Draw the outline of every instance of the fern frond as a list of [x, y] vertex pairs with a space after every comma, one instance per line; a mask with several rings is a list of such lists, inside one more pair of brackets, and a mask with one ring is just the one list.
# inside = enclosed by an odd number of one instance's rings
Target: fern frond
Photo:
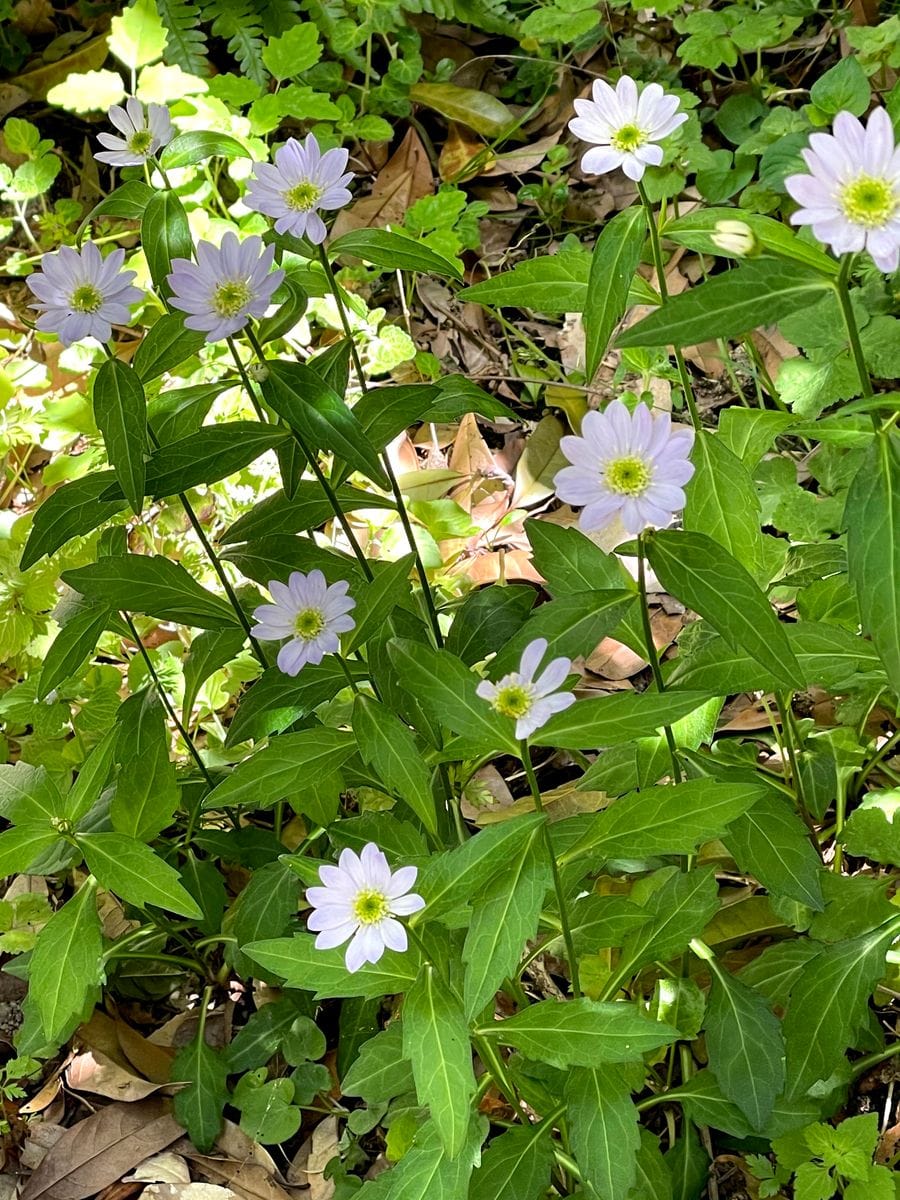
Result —
[[260, 17], [264, 34], [268, 37], [280, 36], [299, 21], [299, 0], [256, 0], [256, 7]]
[[164, 58], [165, 63], [176, 65], [186, 72], [195, 75], [206, 75], [209, 69], [205, 34], [199, 27], [200, 16], [198, 8], [191, 0], [156, 0], [156, 7], [162, 22], [167, 31], [167, 40]]
[[[260, 13], [254, 0], [203, 0], [203, 16], [205, 20], [212, 20], [211, 31], [214, 36], [227, 39], [228, 49], [235, 58], [246, 76], [262, 86], [267, 84], [269, 75], [262, 61], [263, 31]], [[259, 6], [263, 6], [266, 0], [258, 0]]]

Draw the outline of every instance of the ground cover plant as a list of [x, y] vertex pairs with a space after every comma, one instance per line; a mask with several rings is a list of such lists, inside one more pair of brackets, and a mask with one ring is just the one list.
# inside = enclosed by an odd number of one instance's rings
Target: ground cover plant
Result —
[[129, 7], [0, 2], [4, 278], [0, 386], [0, 816], [3, 1153], [25, 1199], [152, 1196], [407, 1200], [692, 1200], [703, 1197], [889, 1200], [897, 1195], [900, 803], [900, 392], [899, 17], [864, 4], [549, 3], [139, 0]]

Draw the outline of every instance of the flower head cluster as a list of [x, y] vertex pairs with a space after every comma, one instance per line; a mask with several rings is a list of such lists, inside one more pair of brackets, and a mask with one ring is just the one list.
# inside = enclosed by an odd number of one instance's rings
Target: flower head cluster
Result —
[[94, 155], [97, 160], [118, 167], [144, 164], [172, 140], [174, 133], [168, 109], [165, 105], [150, 103], [145, 111], [140, 101], [132, 97], [126, 101], [125, 106], [113, 105], [108, 112], [109, 120], [122, 133], [121, 137], [106, 133], [98, 133], [98, 141], [107, 149]]
[[350, 972], [358, 971], [366, 962], [377, 963], [386, 948], [401, 952], [407, 949], [407, 932], [396, 917], [411, 915], [426, 906], [422, 897], [410, 891], [416, 879], [417, 867], [407, 865], [392, 873], [384, 853], [373, 843], [367, 843], [358, 856], [351, 848], [341, 851], [337, 866], [320, 866], [319, 875], [323, 886], [308, 889], [305, 896], [314, 909], [308, 920], [308, 929], [318, 933], [314, 946], [319, 949], [333, 948], [352, 938], [345, 953], [345, 965]]
[[256, 165], [244, 201], [248, 208], [274, 218], [277, 233], [309, 238], [314, 244], [321, 244], [326, 236], [326, 228], [319, 212], [339, 209], [350, 201], [351, 195], [346, 186], [353, 177], [352, 172], [346, 172], [348, 153], [347, 149], [335, 148], [322, 152], [314, 135], [309, 133], [303, 144], [292, 137], [275, 152], [274, 165], [262, 163]]
[[571, 465], [558, 471], [554, 481], [559, 499], [582, 508], [578, 523], [585, 533], [605, 529], [618, 515], [627, 533], [635, 535], [648, 526], [666, 526], [686, 502], [683, 487], [695, 472], [689, 458], [695, 436], [690, 428], [673, 426], [668, 413], [653, 413], [642, 403], [631, 413], [620, 400], [614, 400], [603, 412], [591, 411], [583, 419], [581, 436], [564, 436], [559, 446]]
[[354, 629], [355, 621], [349, 614], [356, 602], [347, 595], [349, 583], [341, 581], [329, 586], [322, 572], [316, 568], [307, 575], [294, 571], [286, 584], [270, 580], [269, 589], [275, 603], [258, 607], [253, 614], [258, 623], [252, 631], [255, 636], [267, 641], [287, 640], [278, 653], [277, 665], [285, 674], [296, 676], [307, 663], [316, 664], [321, 662], [325, 654], [337, 652], [340, 646], [339, 635]]
[[848, 111], [836, 115], [832, 134], [814, 133], [809, 137], [809, 147], [801, 152], [810, 173], [791, 175], [784, 180], [787, 191], [802, 207], [791, 216], [791, 223], [811, 226], [816, 239], [830, 246], [836, 255], [867, 250], [882, 272], [894, 272], [900, 263], [900, 148], [895, 145], [891, 119], [885, 109], [877, 108], [870, 114], [866, 127]]
[[260, 236], [251, 236], [242, 242], [230, 231], [224, 235], [220, 248], [202, 240], [196, 247], [197, 263], [181, 257], [172, 260], [172, 271], [167, 278], [173, 293], [171, 305], [189, 314], [184, 323], [187, 328], [205, 332], [207, 343], [221, 340], [243, 329], [250, 317], [262, 317], [269, 306], [274, 292], [283, 280], [285, 273], [283, 269], [272, 270], [275, 248], [272, 244], [264, 248]]
[[516, 720], [515, 735], [520, 740], [528, 737], [548, 722], [553, 715], [568, 708], [577, 699], [571, 692], [557, 692], [571, 670], [571, 660], [561, 656], [552, 660], [540, 675], [535, 677], [548, 648], [548, 641], [543, 637], [530, 642], [523, 652], [518, 671], [507, 674], [496, 683], [483, 680], [477, 687], [477, 694], [488, 702], [499, 714]]
[[115, 249], [104, 259], [95, 243], [87, 242], [80, 252], [69, 246], [62, 246], [56, 253], [42, 255], [40, 269], [27, 278], [27, 284], [39, 302], [30, 306], [42, 313], [35, 324], [40, 331], [55, 333], [66, 346], [90, 336], [105, 344], [112, 337], [112, 324], [127, 324], [130, 319], [129, 307], [143, 298], [144, 293], [132, 284], [136, 272], [122, 269], [125, 256], [124, 249]]
[[664, 152], [658, 143], [670, 134], [688, 119], [687, 114], [678, 112], [680, 101], [677, 97], [666, 94], [659, 84], [650, 83], [639, 93], [635, 79], [623, 74], [614, 89], [603, 80], [595, 80], [592, 89], [592, 100], [574, 100], [577, 116], [570, 121], [568, 127], [578, 138], [595, 146], [582, 157], [581, 168], [585, 173], [604, 174], [620, 167], [627, 177], [635, 181], [641, 180], [647, 166], [661, 165]]

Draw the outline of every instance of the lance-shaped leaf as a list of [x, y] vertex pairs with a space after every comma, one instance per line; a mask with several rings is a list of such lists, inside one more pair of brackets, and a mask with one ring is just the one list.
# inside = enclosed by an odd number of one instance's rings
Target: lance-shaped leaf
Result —
[[545, 1194], [555, 1160], [549, 1123], [545, 1121], [536, 1126], [514, 1127], [492, 1140], [483, 1155], [480, 1166], [474, 1171], [470, 1183], [469, 1200], [537, 1200]]
[[198, 584], [183, 566], [162, 556], [126, 554], [104, 558], [93, 564], [65, 572], [62, 581], [89, 598], [107, 603], [110, 607], [140, 612], [157, 618], [207, 628], [219, 628], [239, 624], [231, 605]]
[[363, 1043], [358, 1054], [341, 1082], [343, 1094], [360, 1097], [369, 1105], [384, 1103], [399, 1095], [414, 1090], [415, 1084], [410, 1063], [404, 1056], [402, 1044], [402, 1032], [401, 1023], [395, 1020], [385, 1029]]
[[626, 311], [630, 286], [639, 263], [646, 235], [645, 217], [641, 206], [632, 205], [619, 213], [605, 225], [596, 242], [592, 256], [583, 320], [585, 331], [586, 379], [592, 379], [607, 349], [613, 331]]
[[86, 535], [127, 508], [124, 499], [106, 501], [99, 499], [116, 481], [114, 471], [101, 471], [64, 485], [41, 503], [34, 516], [30, 533], [21, 557], [20, 570], [27, 570], [46, 555], [52, 554], [72, 538]]
[[353, 725], [363, 760], [373, 767], [389, 790], [402, 798], [432, 833], [437, 832], [437, 813], [431, 785], [431, 772], [425, 764], [414, 736], [408, 727], [386, 707], [372, 698], [359, 694], [354, 702]]
[[432, 964], [425, 962], [415, 983], [407, 994], [403, 1007], [403, 1054], [411, 1062], [418, 1099], [427, 1105], [448, 1159], [456, 1158], [464, 1148], [472, 1112], [471, 1103], [475, 1087], [468, 1028], [461, 1004], [455, 995], [438, 976]]
[[51, 917], [42, 930], [32, 954], [29, 974], [30, 988], [47, 1042], [55, 1042], [82, 1014], [93, 998], [103, 977], [103, 951], [102, 932], [95, 899], [96, 881], [89, 877], [75, 895]]
[[189, 1085], [175, 1092], [174, 1109], [177, 1118], [187, 1131], [194, 1145], [200, 1153], [209, 1153], [221, 1131], [224, 1107], [229, 1098], [227, 1085], [228, 1065], [225, 1055], [207, 1044], [201, 1032], [175, 1056], [172, 1065], [171, 1080]]
[[628, 1077], [619, 1066], [601, 1066], [592, 1068], [576, 1068], [568, 1074], [565, 1093], [572, 1147], [585, 1181], [602, 1200], [626, 1200], [637, 1179], [636, 1156], [640, 1146], [640, 1133], [637, 1110], [633, 1102]]
[[335, 259], [341, 256], [349, 256], [359, 258], [373, 265], [393, 270], [407, 270], [432, 274], [444, 277], [460, 278], [460, 270], [457, 265], [414, 239], [400, 234], [381, 229], [358, 229], [344, 234], [329, 244], [329, 257]]
[[418, 969], [418, 955], [412, 948], [403, 954], [387, 950], [376, 964], [367, 963], [358, 972], [348, 973], [344, 960], [345, 948], [340, 946], [332, 950], [315, 949], [313, 935], [305, 933], [289, 937], [267, 939], [243, 945], [241, 950], [247, 957], [284, 982], [286, 986], [313, 992], [317, 998], [346, 997], [372, 998], [405, 993], [415, 980]]
[[435, 1123], [429, 1120], [416, 1131], [412, 1145], [396, 1166], [365, 1183], [359, 1193], [360, 1200], [465, 1200], [468, 1193], [468, 1182], [486, 1132], [487, 1123], [484, 1117], [473, 1117], [463, 1151], [453, 1159], [447, 1155]]
[[304, 787], [333, 774], [356, 749], [356, 742], [351, 734], [330, 728], [318, 727], [280, 736], [235, 767], [229, 776], [204, 799], [204, 808], [217, 808], [245, 803], [257, 808], [268, 807], [287, 797], [301, 794]]
[[676, 693], [671, 692], [659, 693], [647, 691], [639, 693], [627, 693], [583, 700], [551, 718], [531, 739], [534, 744], [569, 749], [596, 749], [625, 743], [639, 737], [651, 736], [667, 724], [671, 725], [702, 706], [708, 699], [710, 693], [699, 691]]
[[202, 917], [202, 912], [193, 898], [181, 884], [177, 871], [144, 844], [130, 837], [116, 833], [78, 834], [78, 842], [89, 868], [101, 884], [124, 900], [140, 906], [151, 904], [181, 915], [192, 917]]
[[760, 503], [755, 485], [748, 469], [726, 445], [721, 437], [703, 430], [697, 435], [691, 457], [696, 472], [685, 487], [686, 501], [683, 518], [684, 528], [704, 533], [720, 544], [736, 559], [756, 575], [761, 552], [761, 541], [759, 525]]
[[772, 793], [758, 800], [731, 822], [722, 839], [742, 871], [752, 874], [774, 895], [787, 897], [818, 911], [823, 908], [821, 881], [823, 870], [821, 858], [813, 846], [806, 825], [783, 797]]
[[186, 212], [180, 199], [172, 189], [162, 189], [151, 196], [144, 209], [141, 224], [141, 244], [144, 251], [151, 277], [157, 290], [164, 299], [172, 294], [165, 277], [171, 272], [172, 259], [178, 257], [190, 259], [193, 253], [193, 241]]
[[140, 515], [145, 494], [147, 437], [147, 408], [142, 383], [134, 370], [117, 359], [109, 359], [101, 365], [94, 380], [92, 396], [95, 421], [103, 436], [108, 459], [113, 468], [122, 493], [135, 513]]

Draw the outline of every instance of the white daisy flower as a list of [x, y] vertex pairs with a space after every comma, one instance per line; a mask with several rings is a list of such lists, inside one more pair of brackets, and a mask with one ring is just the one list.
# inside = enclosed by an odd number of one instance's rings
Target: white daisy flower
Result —
[[168, 109], [165, 105], [150, 103], [145, 111], [140, 101], [132, 97], [126, 100], [125, 106], [113, 105], [108, 112], [109, 121], [122, 133], [121, 137], [106, 133], [98, 133], [98, 140], [106, 149], [93, 155], [97, 160], [118, 167], [142, 165], [157, 154], [159, 150], [172, 140], [174, 132]]
[[576, 699], [572, 693], [557, 691], [571, 671], [571, 660], [561, 657], [552, 660], [539, 677], [534, 678], [548, 647], [548, 641], [541, 637], [529, 643], [523, 652], [518, 671], [507, 674], [496, 683], [481, 681], [476, 689], [478, 696], [489, 702], [500, 715], [516, 719], [515, 734], [519, 740], [527, 738], [548, 722], [553, 715], [568, 708]]
[[251, 236], [241, 243], [234, 232], [225, 233], [219, 248], [206, 241], [199, 242], [196, 249], [197, 263], [181, 257], [172, 260], [173, 271], [166, 277], [172, 292], [171, 305], [189, 314], [184, 323], [187, 328], [206, 332], [206, 342], [222, 340], [243, 328], [251, 317], [262, 318], [271, 302], [272, 295], [284, 278], [284, 269], [271, 270], [276, 247], [272, 244], [264, 248], [260, 236]]
[[695, 437], [691, 428], [672, 425], [669, 413], [654, 413], [640, 403], [632, 415], [622, 401], [613, 400], [603, 412], [589, 411], [582, 422], [582, 436], [564, 436], [559, 445], [571, 465], [557, 472], [554, 482], [559, 499], [576, 506], [583, 506], [577, 523], [585, 533], [604, 529], [619, 515], [626, 532], [635, 536], [648, 526], [665, 527], [685, 504], [684, 486], [695, 472], [689, 458]]
[[27, 284], [39, 302], [30, 306], [42, 313], [35, 324], [39, 330], [56, 334], [65, 347], [90, 336], [105, 344], [112, 337], [112, 324], [128, 325], [130, 318], [130, 307], [144, 297], [144, 292], [131, 284], [137, 272], [122, 269], [126, 251], [117, 248], [104, 259], [95, 243], [86, 242], [80, 252], [69, 246], [63, 246], [56, 252], [42, 255], [40, 269], [28, 277]]
[[628, 178], [639, 182], [647, 166], [661, 165], [664, 151], [657, 143], [669, 135], [688, 119], [687, 114], [677, 112], [680, 102], [678, 97], [667, 95], [659, 84], [650, 83], [639, 93], [635, 80], [624, 74], [613, 88], [604, 81], [598, 79], [593, 83], [591, 100], [576, 99], [573, 104], [578, 115], [569, 122], [568, 128], [583, 141], [596, 144], [581, 159], [581, 169], [588, 174], [604, 174], [620, 167]]
[[301, 237], [306, 236], [315, 244], [323, 243], [327, 231], [319, 212], [339, 209], [350, 201], [351, 195], [346, 186], [353, 178], [353, 173], [345, 171], [348, 160], [348, 150], [339, 148], [329, 149], [323, 154], [314, 135], [309, 133], [303, 145], [292, 137], [275, 152], [274, 165], [257, 163], [243, 203], [249, 208], [274, 218], [276, 232]]
[[835, 117], [833, 134], [815, 133], [810, 135], [808, 148], [801, 151], [810, 173], [789, 175], [784, 181], [787, 191], [802, 207], [789, 218], [794, 225], [810, 225], [816, 238], [829, 246], [837, 256], [866, 249], [879, 269], [887, 273], [894, 272], [900, 263], [900, 149], [895, 144], [891, 119], [884, 108], [876, 108], [871, 113], [866, 127], [850, 112], [841, 112]]
[[336, 652], [340, 649], [339, 634], [353, 630], [356, 621], [347, 614], [355, 607], [355, 600], [347, 595], [349, 584], [343, 580], [329, 586], [322, 572], [316, 568], [307, 575], [294, 571], [286, 584], [271, 580], [268, 586], [275, 603], [258, 607], [253, 615], [258, 624], [252, 630], [254, 636], [264, 641], [289, 640], [281, 648], [277, 657], [277, 667], [287, 675], [296, 676], [307, 663], [318, 665], [326, 654]]
[[359, 855], [349, 848], [341, 852], [337, 866], [321, 866], [318, 873], [324, 886], [308, 888], [305, 898], [314, 909], [308, 920], [308, 929], [318, 933], [314, 946], [319, 949], [333, 948], [352, 938], [344, 956], [347, 970], [354, 973], [367, 962], [377, 963], [386, 948], [401, 952], [408, 948], [407, 932], [396, 917], [411, 915], [426, 906], [423, 897], [409, 891], [417, 878], [417, 867], [405, 866], [393, 873], [384, 854], [374, 843], [367, 843]]

